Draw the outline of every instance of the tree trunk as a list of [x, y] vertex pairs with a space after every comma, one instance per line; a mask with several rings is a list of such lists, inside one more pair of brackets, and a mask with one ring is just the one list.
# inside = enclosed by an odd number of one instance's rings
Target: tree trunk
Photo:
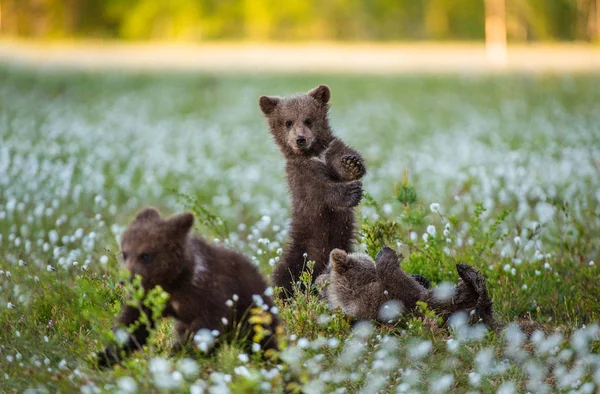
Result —
[[485, 10], [486, 16], [485, 25], [486, 47], [486, 53], [489, 61], [496, 65], [502, 66], [506, 65], [507, 59], [506, 23], [506, 17], [505, 0], [485, 0]]
[[592, 18], [594, 18], [594, 33], [592, 37], [592, 41], [600, 42], [600, 0], [595, 0], [594, 5], [593, 15]]

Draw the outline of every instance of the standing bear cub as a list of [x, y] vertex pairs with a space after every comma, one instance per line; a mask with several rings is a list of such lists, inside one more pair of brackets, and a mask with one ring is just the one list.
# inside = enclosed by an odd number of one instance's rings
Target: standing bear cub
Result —
[[[178, 338], [178, 347], [189, 343], [197, 331], [203, 329], [219, 331], [221, 339], [228, 340], [238, 339], [250, 341], [252, 337], [248, 321], [250, 310], [256, 306], [257, 295], [261, 297], [261, 320], [265, 325], [261, 342], [264, 348], [276, 348], [276, 341], [274, 337], [278, 319], [270, 313], [273, 302], [266, 294], [267, 284], [256, 268], [242, 255], [234, 251], [212, 245], [191, 233], [194, 217], [190, 212], [163, 219], [156, 209], [147, 208], [139, 213], [123, 234], [121, 244], [123, 265], [133, 276], [140, 275], [145, 293], [158, 285], [170, 296], [163, 312], [163, 317], [173, 317]], [[131, 305], [127, 303], [118, 318], [118, 326], [122, 328], [132, 327], [132, 332], [120, 346], [109, 346], [98, 355], [100, 366], [108, 366], [120, 361], [121, 353], [128, 353], [144, 346], [154, 324], [151, 311], [143, 305]], [[141, 311], [145, 312], [151, 324], [141, 323]]]
[[286, 175], [291, 196], [292, 216], [289, 242], [282, 257], [273, 274], [273, 283], [283, 289], [282, 297], [292, 296], [293, 286], [304, 270], [306, 261], [314, 261], [313, 278], [317, 277], [327, 264], [329, 254], [334, 248], [350, 251], [355, 234], [355, 220], [353, 208], [360, 203], [362, 196], [362, 184], [360, 180], [366, 173], [365, 165], [359, 153], [345, 145], [342, 141], [334, 136], [328, 121], [330, 89], [323, 84], [306, 93], [283, 97], [262, 96], [259, 100], [260, 107], [267, 119], [274, 139], [286, 160]]

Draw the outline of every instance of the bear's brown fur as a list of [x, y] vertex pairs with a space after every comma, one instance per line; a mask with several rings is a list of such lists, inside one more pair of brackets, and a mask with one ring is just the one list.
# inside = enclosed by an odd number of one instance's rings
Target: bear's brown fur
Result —
[[[139, 213], [123, 234], [121, 244], [123, 264], [133, 277], [140, 274], [145, 292], [159, 285], [171, 296], [163, 312], [163, 317], [173, 317], [180, 346], [187, 344], [199, 329], [218, 330], [223, 340], [235, 339], [234, 330], [240, 340], [249, 332], [247, 321], [251, 308], [256, 306], [253, 295], [260, 295], [268, 309], [266, 319], [272, 322], [265, 327], [270, 332], [262, 342], [263, 348], [272, 348], [276, 346], [274, 335], [277, 325], [277, 317], [269, 313], [273, 304], [271, 298], [265, 295], [267, 284], [259, 272], [243, 255], [228, 249], [212, 245], [191, 233], [194, 217], [190, 212], [163, 219], [156, 209], [147, 208]], [[127, 353], [143, 346], [148, 338], [150, 326], [139, 324], [121, 347], [109, 346], [99, 356], [99, 364], [110, 365], [119, 361], [121, 351]], [[150, 319], [152, 315], [146, 307], [125, 305], [118, 319], [118, 326], [127, 327], [137, 322], [143, 309]], [[227, 300], [237, 300], [233, 305], [226, 305]]]
[[354, 207], [360, 203], [362, 196], [362, 184], [359, 180], [366, 174], [366, 168], [359, 153], [345, 145], [342, 141], [334, 136], [329, 124], [328, 116], [330, 89], [323, 84], [306, 93], [283, 97], [262, 96], [259, 100], [260, 108], [268, 120], [270, 130], [286, 161], [286, 173], [292, 202], [292, 217], [289, 243], [273, 274], [273, 283], [283, 289], [281, 296], [290, 296], [293, 292], [293, 286], [305, 268], [306, 261], [311, 260], [315, 262], [313, 274], [314, 279], [322, 272], [327, 263], [329, 254], [335, 248], [350, 251], [355, 237], [355, 226]]
[[387, 322], [387, 318], [382, 318], [382, 308], [390, 301], [400, 301], [402, 309], [400, 312], [410, 312], [415, 310], [418, 301], [425, 301], [428, 306], [445, 320], [453, 313], [461, 311], [469, 312], [472, 322], [480, 321], [489, 326], [493, 323], [492, 303], [487, 292], [486, 279], [479, 271], [465, 264], [457, 264], [457, 269], [460, 279], [455, 287], [452, 295], [448, 297], [440, 297], [436, 289], [429, 290], [400, 268], [398, 255], [393, 249], [385, 247], [377, 254], [376, 263], [368, 256], [361, 254], [348, 254], [341, 250], [333, 250], [330, 255], [330, 262], [328, 268], [317, 280], [317, 286], [331, 308], [340, 308], [345, 314], [360, 319], [374, 319]]

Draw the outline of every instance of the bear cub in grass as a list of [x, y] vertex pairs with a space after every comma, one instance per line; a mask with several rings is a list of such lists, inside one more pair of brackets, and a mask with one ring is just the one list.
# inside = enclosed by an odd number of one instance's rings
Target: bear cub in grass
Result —
[[[146, 292], [159, 285], [170, 295], [162, 317], [173, 317], [178, 338], [177, 347], [189, 344], [197, 331], [203, 329], [216, 330], [220, 333], [219, 340], [232, 340], [239, 339], [251, 341], [252, 335], [248, 320], [250, 309], [256, 306], [253, 296], [258, 295], [263, 298], [263, 310], [264, 336], [261, 342], [263, 349], [276, 348], [275, 332], [278, 318], [270, 313], [273, 304], [271, 298], [265, 295], [267, 284], [256, 268], [242, 255], [234, 251], [213, 245], [191, 233], [194, 217], [190, 212], [163, 219], [156, 209], [147, 208], [139, 213], [123, 234], [121, 244], [123, 265], [131, 274], [132, 278], [139, 273], [143, 287]], [[98, 355], [100, 366], [112, 365], [120, 360], [121, 352], [127, 353], [144, 346], [154, 323], [138, 325], [142, 309], [151, 320], [151, 311], [143, 305], [133, 306], [126, 304], [118, 319], [118, 326], [124, 328], [134, 325], [133, 331], [121, 346], [109, 346]]]
[[293, 286], [305, 268], [306, 261], [311, 260], [315, 262], [313, 274], [314, 279], [321, 273], [327, 264], [329, 254], [334, 248], [350, 251], [355, 234], [354, 207], [360, 203], [362, 196], [362, 184], [360, 180], [366, 173], [365, 164], [359, 153], [345, 145], [340, 139], [334, 136], [328, 120], [330, 89], [323, 84], [306, 93], [283, 97], [262, 96], [259, 100], [260, 107], [267, 119], [272, 136], [286, 160], [286, 175], [291, 196], [292, 214], [290, 240], [279, 263], [273, 272], [273, 283], [283, 289], [282, 297], [292, 296]]
[[416, 309], [418, 301], [423, 301], [445, 321], [455, 312], [463, 311], [469, 313], [471, 322], [482, 322], [491, 327], [493, 323], [492, 303], [487, 291], [486, 279], [479, 271], [465, 264], [457, 264], [457, 271], [460, 278], [451, 295], [442, 296], [437, 289], [428, 289], [401, 269], [399, 263], [401, 259], [392, 248], [385, 247], [376, 255], [376, 264], [369, 256], [362, 254], [350, 254], [338, 249], [331, 251], [329, 267], [317, 280], [317, 285], [331, 309], [339, 308], [347, 315], [360, 319], [372, 319], [387, 323], [392, 316], [385, 311], [389, 307], [392, 315], [396, 312], [410, 312]]

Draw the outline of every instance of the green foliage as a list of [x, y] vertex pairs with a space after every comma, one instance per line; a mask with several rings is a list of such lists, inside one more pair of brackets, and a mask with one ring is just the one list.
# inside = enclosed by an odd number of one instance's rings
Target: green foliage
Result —
[[[225, 381], [232, 392], [333, 391], [344, 387], [347, 392], [395, 392], [400, 384], [411, 382], [411, 391], [430, 392], [436, 378], [453, 377], [449, 392], [497, 392], [501, 384], [514, 381], [518, 391], [528, 391], [525, 365], [513, 361], [502, 374], [484, 375], [478, 388], [469, 382], [480, 366], [477, 355], [487, 350], [501, 366], [507, 341], [502, 333], [489, 333], [476, 340], [459, 341], [460, 329], [440, 328], [436, 316], [425, 308], [396, 324], [359, 325], [339, 311], [331, 311], [315, 292], [308, 273], [302, 276], [295, 299], [277, 304], [284, 331], [280, 356], [264, 357], [233, 342], [205, 355], [197, 349], [173, 352], [173, 321], [158, 317], [167, 299], [159, 288], [144, 297], [137, 281], [120, 283], [116, 257], [119, 234], [134, 212], [146, 204], [160, 207], [166, 213], [190, 208], [196, 214], [199, 233], [218, 236], [225, 245], [244, 252], [267, 275], [286, 244], [289, 209], [280, 156], [271, 142], [254, 99], [263, 92], [302, 91], [306, 86], [327, 81], [335, 93], [331, 120], [343, 139], [362, 149], [370, 169], [360, 220], [361, 247], [373, 257], [384, 244], [404, 253], [403, 270], [425, 276], [435, 284], [457, 281], [456, 262], [473, 264], [486, 275], [499, 326], [515, 321], [528, 324], [528, 331], [542, 330], [546, 337], [558, 332], [565, 336], [553, 355], [538, 356], [531, 341], [524, 347], [529, 358], [547, 367], [551, 393], [582, 389], [558, 387], [556, 360], [569, 355], [571, 334], [598, 321], [600, 268], [596, 245], [600, 235], [597, 175], [590, 166], [590, 176], [545, 179], [548, 164], [565, 163], [594, 152], [598, 143], [596, 104], [600, 81], [596, 75], [551, 76], [517, 75], [471, 76], [265, 76], [80, 73], [0, 68], [0, 146], [3, 185], [0, 195], [0, 391], [21, 392], [34, 387], [51, 392], [118, 392], [130, 377], [140, 392], [216, 391], [217, 382]], [[146, 303], [157, 324], [145, 349], [134, 353], [114, 369], [96, 370], [93, 355], [115, 338], [111, 328], [122, 306], [133, 298]], [[428, 179], [418, 154], [441, 145], [450, 158], [433, 157], [446, 165], [460, 159], [446, 137], [459, 146], [475, 124], [483, 130], [469, 136], [486, 155], [499, 155], [498, 167], [483, 175], [468, 161], [458, 177], [435, 173]], [[552, 207], [555, 216], [543, 224], [531, 226], [538, 203]], [[180, 364], [187, 358], [199, 369], [184, 377]], [[583, 359], [573, 353], [565, 364], [571, 372]], [[598, 355], [600, 340], [590, 339], [589, 350]], [[393, 188], [404, 168], [412, 174]], [[523, 176], [511, 184], [507, 179], [523, 168]], [[174, 387], [160, 387], [172, 377], [180, 378]], [[387, 385], [370, 390], [381, 376]], [[593, 382], [588, 368], [581, 384]], [[424, 344], [427, 351], [417, 357], [414, 350]], [[517, 149], [523, 162], [510, 160]], [[433, 198], [442, 209], [431, 213]], [[173, 187], [194, 198], [175, 195]], [[226, 7], [226, 2], [214, 2], [214, 8]], [[377, 135], [364, 131], [376, 127]], [[495, 169], [515, 172], [502, 175]], [[597, 155], [588, 155], [594, 165]]]
[[[312, 275], [314, 262], [308, 260], [307, 269], [302, 274], [299, 281], [294, 286], [294, 298], [284, 301], [279, 301], [280, 315], [285, 324], [287, 334], [294, 334], [298, 336], [310, 339], [314, 339], [320, 335], [325, 335], [342, 339], [348, 335], [351, 319], [346, 316], [340, 311], [330, 311], [325, 302], [317, 296], [316, 285], [312, 283]], [[321, 321], [321, 324], [314, 324]]]
[[[239, 39], [260, 41], [271, 40], [464, 40], [480, 40], [484, 38], [485, 3], [477, 0], [464, 0], [460, 2], [444, 0], [414, 1], [410, 0], [339, 0], [333, 1], [295, 0], [282, 3], [269, 0], [234, 0], [226, 1], [204, 0], [173, 0], [169, 1], [149, 0], [80, 0], [76, 6], [65, 0], [47, 0], [42, 8], [33, 0], [2, 0], [2, 32], [27, 36], [66, 37], [66, 36], [113, 37], [128, 39], [208, 40]], [[594, 15], [593, 1], [560, 1], [516, 1], [507, 3], [508, 35], [515, 40], [554, 40], [593, 39], [593, 33], [588, 26]]]
[[185, 207], [193, 212], [197, 220], [202, 227], [222, 239], [226, 239], [229, 234], [229, 231], [227, 225], [223, 219], [213, 213], [204, 205], [199, 202], [197, 198], [183, 193], [178, 193], [179, 200]]

